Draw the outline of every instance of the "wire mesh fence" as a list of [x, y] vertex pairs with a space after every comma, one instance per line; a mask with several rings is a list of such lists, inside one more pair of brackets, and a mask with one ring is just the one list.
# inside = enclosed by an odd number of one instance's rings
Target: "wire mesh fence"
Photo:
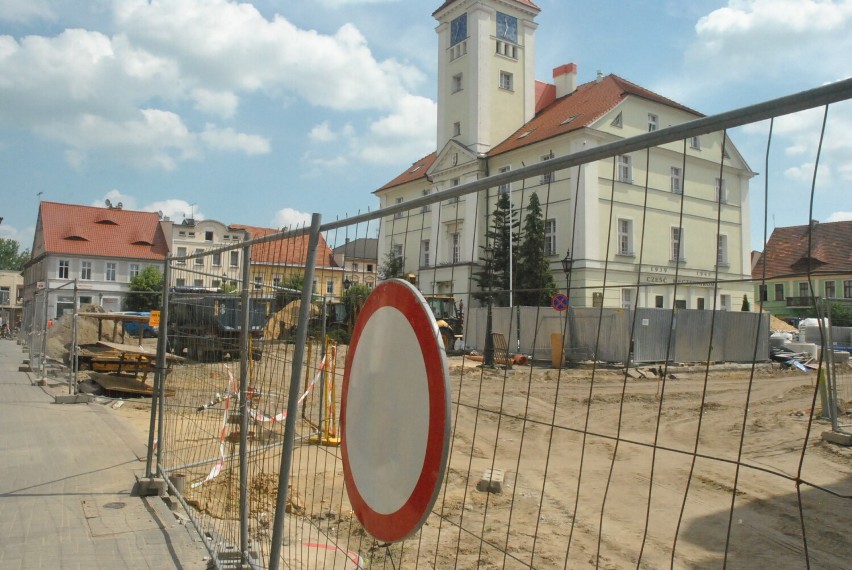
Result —
[[[849, 372], [835, 363], [827, 389], [836, 392], [835, 427], [821, 413], [822, 355], [804, 370], [772, 360], [768, 354], [770, 323], [757, 299], [750, 311], [738, 304], [768, 282], [764, 273], [752, 271], [746, 226], [749, 168], [734, 151], [724, 129], [850, 98], [848, 84], [575, 152], [535, 149], [547, 161], [508, 169], [493, 164], [495, 175], [459, 184], [454, 173], [410, 181], [380, 191], [383, 210], [289, 231], [250, 229], [252, 241], [168, 260], [161, 327], [157, 440], [157, 467], [205, 537], [216, 565], [273, 568], [604, 568], [846, 567], [851, 484], [848, 449], [822, 440], [822, 431], [839, 432], [848, 424]], [[451, 425], [446, 472], [430, 517], [410, 538], [392, 544], [375, 540], [362, 526], [344, 482], [339, 415], [351, 331], [372, 285], [393, 277], [415, 284], [436, 318], [439, 341], [447, 356]], [[383, 364], [401, 377], [408, 374], [412, 356], [400, 353]], [[537, 273], [529, 263], [538, 251], [545, 263]], [[394, 440], [394, 431], [382, 429], [382, 446]], [[374, 421], [383, 426], [378, 401]]]

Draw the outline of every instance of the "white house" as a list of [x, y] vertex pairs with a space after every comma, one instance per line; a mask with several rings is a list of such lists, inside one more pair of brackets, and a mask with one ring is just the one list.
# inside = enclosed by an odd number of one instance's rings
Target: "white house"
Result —
[[[509, 192], [513, 210], [524, 209], [532, 192], [537, 192], [544, 212], [547, 237], [543, 245], [558, 287], [565, 287], [561, 261], [569, 250], [573, 262], [571, 300], [573, 306], [622, 306], [708, 308], [730, 309], [750, 288], [736, 281], [750, 278], [748, 181], [754, 174], [729, 139], [723, 144], [721, 132], [611, 158], [501, 186], [385, 218], [380, 227], [378, 260], [390, 252], [404, 258], [404, 272], [414, 274], [423, 293], [469, 293], [473, 274], [482, 268], [481, 252], [498, 193]], [[552, 84], [534, 80], [535, 36], [540, 9], [530, 0], [447, 0], [433, 14], [439, 25], [437, 151], [423, 158], [375, 192], [384, 208], [497, 174], [699, 118], [697, 112], [616, 75], [599, 73], [593, 82], [577, 85], [577, 66], [571, 62], [553, 69]], [[714, 300], [712, 284], [718, 272], [721, 285]]]

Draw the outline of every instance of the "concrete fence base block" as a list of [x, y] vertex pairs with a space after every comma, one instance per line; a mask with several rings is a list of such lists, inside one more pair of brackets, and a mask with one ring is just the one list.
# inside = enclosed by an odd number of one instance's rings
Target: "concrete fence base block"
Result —
[[821, 434], [822, 439], [831, 443], [848, 447], [852, 445], [852, 434], [836, 432], [832, 431], [826, 431]]
[[19, 366], [18, 371], [21, 372], [29, 372], [29, 373], [33, 372], [32, 368], [28, 364], [24, 364]]
[[138, 477], [132, 493], [135, 496], [155, 496], [166, 497], [168, 494], [168, 486], [166, 480], [159, 478], [154, 478]]
[[498, 494], [502, 492], [504, 478], [504, 474], [503, 470], [497, 469], [489, 469], [484, 472], [483, 476], [477, 484], [477, 490], [481, 492], [486, 492]]
[[59, 404], [91, 403], [94, 399], [91, 395], [85, 394], [70, 394], [68, 395], [59, 395], [55, 396], [54, 403]]

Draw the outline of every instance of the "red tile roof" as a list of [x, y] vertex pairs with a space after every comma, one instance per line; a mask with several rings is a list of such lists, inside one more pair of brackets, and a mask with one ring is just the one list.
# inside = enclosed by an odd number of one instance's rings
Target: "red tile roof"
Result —
[[156, 213], [46, 202], [41, 202], [39, 212], [39, 223], [44, 239], [45, 253], [53, 254], [116, 258], [164, 260], [169, 250], [168, 242], [161, 227], [159, 217]]
[[377, 192], [382, 190], [400, 185], [425, 177], [426, 173], [436, 160], [438, 155], [437, 150], [415, 162], [404, 172], [377, 190]]
[[[487, 155], [490, 157], [589, 126], [620, 103], [629, 96], [639, 97], [681, 110], [699, 117], [700, 113], [618, 76], [611, 74], [600, 79], [578, 86], [574, 92], [559, 99], [555, 98], [555, 85], [536, 80], [536, 112], [535, 117], [490, 151]], [[377, 192], [422, 178], [437, 158], [437, 151], [416, 162], [407, 170], [380, 188]]]
[[[251, 249], [251, 263], [299, 266], [305, 266], [309, 241], [309, 235], [305, 235], [253, 245]], [[324, 238], [320, 234], [316, 255], [316, 267], [333, 268], [338, 266], [333, 257], [333, 253]], [[279, 233], [282, 230], [234, 224], [230, 227], [246, 230], [252, 239]]]
[[812, 271], [823, 273], [852, 273], [852, 220], [840, 222], [814, 223], [812, 232], [808, 232], [811, 225], [792, 226], [777, 228], [773, 231], [763, 253], [754, 266], [752, 277], [758, 279], [763, 276], [763, 255], [766, 257], [766, 279], [793, 274], [801, 274], [808, 271], [808, 249], [809, 233], [811, 245], [810, 265]]
[[[530, 0], [515, 0], [520, 4], [524, 5], [537, 11], [540, 11], [540, 8]], [[458, 0], [446, 0], [440, 7], [433, 12], [433, 15], [441, 11], [452, 4]]]
[[[639, 97], [700, 116], [700, 113], [613, 74], [600, 79], [580, 85], [573, 93], [555, 100], [544, 108], [537, 108], [536, 115], [533, 119], [490, 151], [488, 156], [493, 156], [589, 126], [615, 107], [629, 96]], [[544, 96], [536, 100], [546, 104], [546, 92], [542, 91]]]

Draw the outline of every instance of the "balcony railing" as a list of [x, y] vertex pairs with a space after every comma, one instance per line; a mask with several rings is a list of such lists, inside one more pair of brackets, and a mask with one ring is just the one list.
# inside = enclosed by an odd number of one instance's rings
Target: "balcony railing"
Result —
[[804, 308], [811, 307], [814, 299], [819, 300], [819, 297], [812, 298], [811, 296], [801, 296], [797, 297], [786, 297], [786, 307], [793, 307]]

